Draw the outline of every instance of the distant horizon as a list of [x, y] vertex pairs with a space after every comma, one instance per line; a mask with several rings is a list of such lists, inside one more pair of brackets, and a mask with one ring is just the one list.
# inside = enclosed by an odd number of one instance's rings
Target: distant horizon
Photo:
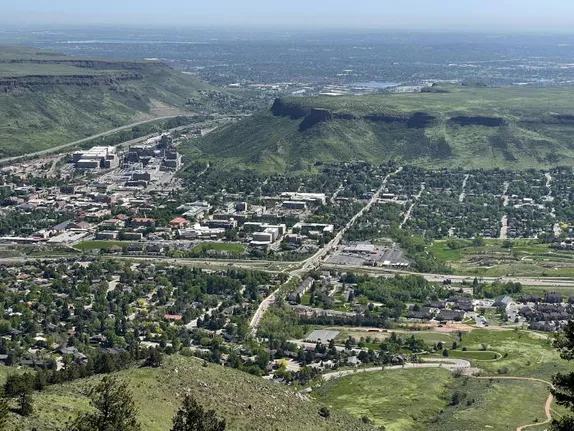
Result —
[[68, 0], [22, 0], [4, 5], [0, 22], [3, 26], [18, 27], [82, 27], [86, 26], [135, 28], [150, 27], [197, 27], [219, 29], [273, 30], [382, 31], [401, 31], [493, 33], [533, 33], [544, 32], [560, 34], [574, 32], [574, 2], [565, 0], [504, 0], [437, 0], [433, 3], [426, 0], [407, 0], [392, 3], [382, 0], [292, 0], [288, 2], [270, 2], [266, 0], [212, 0], [208, 2], [190, 2], [183, 0], [165, 0], [161, 2], [138, 0], [83, 2]]
[[133, 30], [146, 31], [186, 32], [191, 31], [207, 31], [267, 33], [294, 32], [302, 32], [310, 34], [338, 33], [365, 34], [432, 34], [439, 35], [460, 34], [494, 36], [522, 35], [527, 36], [537, 35], [544, 36], [574, 36], [574, 26], [570, 27], [546, 29], [540, 28], [505, 28], [507, 29], [475, 27], [468, 28], [448, 27], [437, 28], [433, 27], [408, 27], [330, 26], [284, 25], [280, 26], [274, 25], [262, 25], [240, 24], [231, 25], [219, 24], [175, 24], [171, 25], [167, 23], [125, 23], [101, 22], [77, 23], [68, 22], [58, 23], [51, 22], [17, 23], [10, 21], [5, 21], [0, 17], [0, 35], [21, 31], [33, 31], [38, 32], [47, 31], [83, 31], [87, 32], [96, 30], [119, 31], [129, 31]]

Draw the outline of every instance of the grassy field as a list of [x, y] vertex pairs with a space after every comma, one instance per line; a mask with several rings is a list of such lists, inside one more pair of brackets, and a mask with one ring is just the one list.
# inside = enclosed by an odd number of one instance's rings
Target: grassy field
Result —
[[89, 240], [87, 241], [83, 241], [75, 245], [74, 248], [82, 251], [97, 250], [103, 250], [108, 249], [113, 246], [117, 246], [124, 247], [128, 246], [134, 242], [126, 241], [115, 241], [93, 240]]
[[541, 383], [520, 381], [498, 380], [480, 380], [469, 378], [461, 378], [456, 380], [451, 389], [451, 393], [458, 392], [461, 396], [461, 402], [456, 405], [449, 404], [432, 422], [428, 424], [426, 429], [430, 431], [450, 431], [487, 429], [495, 431], [514, 431], [518, 426], [545, 421], [544, 404], [549, 394], [547, 386]]
[[[118, 374], [128, 382], [138, 409], [142, 429], [149, 431], [164, 431], [170, 428], [173, 415], [180, 404], [183, 394], [189, 390], [200, 403], [216, 410], [218, 415], [226, 419], [229, 430], [283, 430], [287, 431], [302, 430], [368, 430], [369, 428], [346, 414], [332, 410], [329, 419], [322, 418], [317, 411], [324, 405], [318, 402], [306, 400], [290, 389], [232, 369], [214, 365], [203, 367], [201, 361], [195, 358], [169, 357], [161, 369], [142, 368], [123, 371]], [[65, 421], [75, 417], [78, 412], [88, 409], [87, 389], [97, 382], [98, 378], [91, 378], [49, 388], [34, 396], [35, 412], [30, 418], [18, 423], [18, 429], [24, 431], [36, 430], [45, 431], [60, 429]]]
[[574, 277], [574, 252], [564, 251], [556, 251], [550, 248], [548, 244], [542, 244], [534, 240], [513, 240], [513, 248], [503, 248], [501, 240], [485, 240], [485, 245], [479, 247], [471, 246], [460, 249], [452, 250], [446, 245], [446, 241], [440, 240], [435, 242], [426, 250], [433, 254], [436, 258], [449, 264], [457, 274], [473, 276], [515, 276], [519, 275], [537, 277]]
[[[533, 89], [521, 88], [483, 89], [448, 86], [445, 93], [421, 93], [339, 97], [285, 98], [278, 109], [261, 113], [212, 133], [193, 147], [193, 152], [204, 157], [222, 159], [224, 166], [237, 165], [254, 167], [266, 171], [312, 171], [315, 162], [363, 160], [377, 162], [393, 159], [428, 167], [436, 166], [474, 168], [537, 168], [558, 164], [568, 164], [574, 162], [574, 152], [569, 139], [574, 128], [574, 122], [563, 116], [574, 113], [573, 91], [569, 89]], [[329, 110], [325, 118], [313, 111], [314, 107]], [[459, 123], [462, 117], [470, 119], [470, 124]], [[419, 121], [422, 113], [428, 120]], [[493, 119], [495, 125], [483, 120]]]
[[[174, 113], [224, 110], [229, 101], [237, 100], [242, 97], [225, 90], [218, 90], [192, 76], [180, 73], [159, 62], [100, 60], [73, 58], [31, 48], [0, 47], [0, 59], [7, 60], [19, 59], [19, 64], [0, 63], [0, 77], [14, 77], [14, 84], [9, 91], [0, 91], [0, 157], [23, 154], [67, 143], [121, 126]], [[224, 98], [208, 97], [208, 92], [226, 93]]]
[[[358, 374], [327, 382], [315, 391], [315, 397], [331, 406], [345, 410], [358, 417], [367, 416], [377, 425], [383, 425], [388, 431], [451, 431], [487, 429], [498, 431], [515, 430], [518, 426], [536, 422], [541, 422], [545, 419], [544, 404], [549, 394], [547, 386], [542, 383], [496, 379], [490, 380], [482, 380], [471, 378], [453, 378], [449, 371], [438, 369], [405, 369]], [[453, 404], [453, 395], [457, 391], [461, 400]]]
[[233, 243], [207, 242], [203, 242], [194, 247], [191, 251], [200, 252], [206, 252], [211, 250], [219, 252], [228, 252], [234, 255], [242, 254], [245, 250], [245, 245], [241, 244]]
[[[465, 346], [469, 351], [479, 351], [484, 349], [498, 353], [503, 356], [495, 361], [477, 361], [469, 358], [474, 365], [484, 370], [487, 375], [497, 376], [501, 371], [505, 375], [527, 377], [534, 377], [548, 380], [558, 372], [562, 372], [568, 369], [568, 363], [561, 359], [558, 353], [552, 346], [552, 335], [535, 333], [531, 331], [511, 330], [496, 330], [476, 329], [464, 335], [460, 349]], [[460, 351], [454, 355], [465, 354]]]
[[357, 417], [367, 416], [378, 426], [383, 425], [387, 431], [404, 431], [425, 430], [425, 422], [439, 413], [447, 404], [445, 400], [448, 388], [452, 383], [451, 373], [445, 370], [435, 369], [415, 370], [384, 371], [373, 373], [362, 373], [330, 381], [324, 384], [314, 392], [314, 396], [318, 398], [323, 403], [348, 412]]
[[464, 359], [468, 360], [485, 361], [494, 361], [498, 360], [502, 358], [502, 354], [497, 352], [489, 351], [477, 351], [449, 350], [449, 358]]

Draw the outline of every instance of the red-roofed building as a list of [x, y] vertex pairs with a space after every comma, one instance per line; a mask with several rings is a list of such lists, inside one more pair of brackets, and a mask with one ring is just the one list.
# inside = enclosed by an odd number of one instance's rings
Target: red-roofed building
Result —
[[170, 221], [170, 226], [175, 229], [179, 229], [187, 227], [191, 223], [186, 219], [181, 217], [177, 217]]
[[151, 218], [133, 218], [131, 221], [131, 226], [135, 228], [140, 227], [152, 227], [155, 223], [155, 219]]
[[175, 315], [165, 314], [164, 317], [164, 319], [168, 320], [177, 321], [182, 319], [182, 316], [180, 315]]

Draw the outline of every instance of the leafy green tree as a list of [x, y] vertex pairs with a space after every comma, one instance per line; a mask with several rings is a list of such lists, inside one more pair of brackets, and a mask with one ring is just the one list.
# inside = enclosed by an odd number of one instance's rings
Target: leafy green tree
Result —
[[188, 394], [185, 397], [181, 406], [177, 412], [173, 420], [173, 426], [170, 431], [224, 431], [226, 428], [226, 421], [218, 418], [214, 410], [205, 410], [193, 397]]
[[105, 376], [100, 383], [90, 390], [89, 396], [91, 400], [90, 404], [96, 409], [96, 411], [79, 415], [72, 427], [72, 431], [140, 431], [141, 427], [137, 420], [137, 410], [131, 394], [126, 383], [114, 376]]

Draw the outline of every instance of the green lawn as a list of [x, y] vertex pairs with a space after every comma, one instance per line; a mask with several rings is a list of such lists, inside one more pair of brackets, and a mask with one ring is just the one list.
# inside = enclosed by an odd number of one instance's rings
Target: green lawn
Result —
[[200, 252], [205, 252], [211, 250], [220, 252], [224, 251], [228, 252], [232, 254], [242, 254], [245, 250], [245, 245], [241, 244], [234, 243], [212, 242], [203, 242], [194, 247], [191, 251]]
[[387, 431], [404, 431], [425, 430], [425, 422], [436, 415], [446, 407], [445, 395], [453, 379], [449, 371], [438, 369], [405, 369], [366, 373], [362, 373], [330, 381], [324, 384], [314, 392], [314, 396], [325, 404], [345, 411], [357, 417], [367, 416], [378, 426], [384, 426]]
[[574, 296], [574, 287], [564, 286], [551, 286], [553, 287], [545, 286], [523, 286], [522, 291], [524, 292], [519, 295], [513, 295], [515, 296], [519, 296], [523, 294], [528, 294], [537, 295], [543, 297], [545, 292], [551, 291], [554, 292], [558, 292], [562, 293], [565, 297]]
[[488, 375], [496, 376], [502, 369], [509, 376], [517, 376], [534, 377], [549, 380], [555, 373], [567, 370], [569, 366], [566, 361], [562, 360], [552, 345], [552, 335], [534, 333], [530, 331], [514, 330], [496, 330], [476, 329], [463, 336], [461, 347], [465, 347], [470, 351], [480, 351], [486, 346], [486, 350], [500, 353], [503, 357], [496, 361], [471, 361], [476, 366], [485, 370]]
[[427, 248], [436, 258], [449, 264], [457, 274], [475, 276], [492, 276], [519, 275], [541, 277], [569, 277], [574, 276], [574, 252], [555, 251], [546, 244], [539, 243], [535, 240], [526, 240], [522, 239], [512, 240], [513, 248], [503, 248], [503, 240], [488, 239], [483, 246], [472, 246], [470, 241], [466, 241], [470, 246], [453, 250], [448, 247], [446, 240], [437, 240]]
[[117, 246], [124, 247], [128, 246], [134, 242], [126, 241], [107, 241], [91, 240], [83, 241], [74, 246], [74, 248], [84, 251], [95, 250], [101, 250], [108, 249], [112, 246], [116, 245]]

